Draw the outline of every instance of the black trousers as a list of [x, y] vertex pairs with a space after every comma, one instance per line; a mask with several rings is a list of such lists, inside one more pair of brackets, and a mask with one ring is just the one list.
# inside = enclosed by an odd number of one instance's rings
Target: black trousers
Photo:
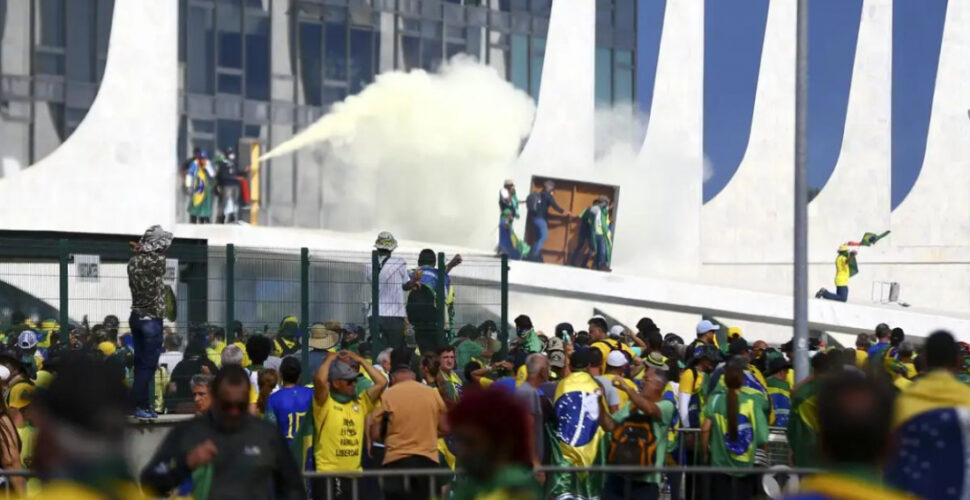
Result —
[[[432, 479], [426, 476], [396, 477], [385, 477], [384, 490], [384, 500], [426, 500], [432, 497]], [[409, 456], [383, 465], [383, 469], [436, 469], [440, 467], [438, 463], [424, 456]], [[438, 496], [441, 487], [447, 478], [443, 477], [435, 477], [434, 497]]]
[[311, 481], [311, 494], [313, 500], [326, 500], [330, 499], [337, 500], [352, 500], [355, 487], [353, 483], [357, 482], [358, 497], [362, 491], [362, 479], [357, 479], [338, 477], [331, 477], [329, 478], [319, 478]]
[[379, 331], [377, 334], [372, 334], [371, 342], [376, 344], [372, 354], [375, 358], [383, 349], [390, 348], [398, 348], [404, 346], [404, 317], [399, 317], [379, 316], [377, 319], [377, 324]]

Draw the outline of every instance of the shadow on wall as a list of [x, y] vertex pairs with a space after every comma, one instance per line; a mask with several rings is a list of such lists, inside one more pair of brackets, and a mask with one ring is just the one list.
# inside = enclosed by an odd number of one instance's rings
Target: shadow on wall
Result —
[[55, 317], [59, 316], [59, 311], [42, 300], [18, 288], [1, 281], [0, 282], [0, 325], [5, 325], [10, 323], [13, 313], [18, 312], [23, 313], [26, 317], [39, 319]]

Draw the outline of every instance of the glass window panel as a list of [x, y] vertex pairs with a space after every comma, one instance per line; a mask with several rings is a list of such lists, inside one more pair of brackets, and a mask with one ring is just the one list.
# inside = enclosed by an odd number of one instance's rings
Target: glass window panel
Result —
[[420, 67], [421, 60], [420, 57], [420, 40], [418, 37], [410, 36], [401, 36], [400, 44], [401, 56], [401, 60], [398, 67], [402, 68], [407, 71]]
[[456, 39], [465, 40], [465, 27], [460, 26], [445, 25], [444, 30], [445, 38], [450, 39]]
[[408, 18], [401, 18], [401, 24], [400, 26], [403, 31], [419, 33], [421, 29], [421, 24], [420, 20]]
[[322, 54], [321, 50], [323, 33], [322, 25], [314, 23], [300, 23], [299, 27], [300, 63], [300, 75], [304, 91], [304, 102], [309, 105], [322, 106]]
[[230, 3], [226, 2], [218, 5], [216, 13], [218, 34], [219, 66], [224, 67], [242, 69], [242, 37], [241, 8], [236, 2]]
[[98, 0], [97, 5], [97, 26], [96, 30], [97, 34], [97, 53], [101, 56], [105, 56], [107, 53], [111, 27], [112, 23], [114, 4], [114, 0]]
[[535, 15], [545, 17], [549, 17], [551, 13], [551, 6], [552, 0], [532, 0], [532, 13]]
[[36, 55], [37, 68], [36, 69], [38, 74], [53, 75], [64, 75], [64, 56], [60, 54], [42, 52], [38, 51]]
[[245, 125], [244, 130], [244, 136], [250, 138], [261, 138], [262, 127], [259, 125]]
[[193, 132], [200, 133], [215, 133], [215, 125], [214, 121], [208, 120], [201, 120], [195, 119], [191, 121]]
[[323, 90], [323, 105], [328, 106], [341, 101], [346, 97], [347, 93], [346, 88], [342, 87], [325, 86]]
[[464, 44], [450, 43], [446, 43], [446, 59], [450, 60], [452, 58], [456, 55], [460, 53], [464, 53], [466, 48]]
[[428, 38], [421, 38], [421, 49], [422, 67], [429, 71], [435, 71], [440, 67], [443, 56], [443, 41], [439, 38], [430, 39]]
[[356, 93], [373, 80], [374, 68], [374, 53], [373, 32], [369, 30], [352, 29], [350, 32], [350, 57], [349, 62], [350, 84], [350, 93]]
[[614, 103], [629, 103], [633, 101], [633, 70], [629, 68], [616, 67], [614, 75]]
[[612, 102], [612, 56], [610, 49], [604, 48], [597, 48], [595, 56], [595, 91], [596, 103], [600, 105], [610, 105]]
[[347, 76], [347, 23], [325, 23], [325, 39], [324, 43], [325, 55], [325, 78], [335, 80], [346, 80]]
[[65, 16], [65, 0], [40, 0], [39, 3], [39, 44], [51, 47], [63, 47], [65, 42], [64, 24]]
[[546, 39], [542, 37], [534, 37], [532, 40], [532, 48], [530, 64], [530, 93], [537, 100], [541, 83], [542, 69], [543, 65]]
[[242, 122], [234, 120], [217, 120], [217, 148], [224, 150], [229, 147], [237, 148], [239, 139], [242, 134]]
[[245, 47], [246, 53], [245, 84], [245, 93], [247, 98], [265, 101], [269, 101], [269, 81], [270, 75], [269, 18], [264, 16], [247, 16], [246, 21]]
[[96, 61], [95, 50], [95, 39], [94, 32], [96, 20], [96, 10], [95, 0], [73, 0], [67, 4], [67, 14], [72, 21], [67, 25], [66, 70], [66, 75], [69, 80], [84, 82], [95, 82], [94, 70]]
[[632, 51], [626, 50], [616, 50], [614, 54], [616, 64], [621, 65], [633, 65], [633, 56]]
[[483, 30], [479, 28], [471, 28], [466, 31], [467, 35], [467, 42], [466, 46], [467, 48], [466, 52], [480, 59], [483, 55], [482, 49], [483, 41]]
[[635, 30], [636, 15], [636, 4], [635, 0], [615, 0], [614, 17], [616, 30], [633, 31]]
[[190, 12], [187, 17], [186, 44], [188, 49], [186, 54], [187, 64], [186, 75], [188, 92], [195, 93], [213, 94], [214, 67], [213, 60], [214, 38], [213, 13], [212, 9], [198, 6], [190, 6]]
[[217, 79], [218, 85], [218, 93], [240, 95], [242, 92], [242, 80], [241, 76], [232, 74], [219, 74]]
[[528, 36], [517, 34], [513, 34], [510, 41], [511, 43], [510, 57], [509, 78], [511, 82], [515, 87], [527, 92], [529, 91]]
[[597, 0], [596, 11], [596, 25], [599, 27], [611, 28], [613, 24], [612, 16], [613, 12], [612, 0]]

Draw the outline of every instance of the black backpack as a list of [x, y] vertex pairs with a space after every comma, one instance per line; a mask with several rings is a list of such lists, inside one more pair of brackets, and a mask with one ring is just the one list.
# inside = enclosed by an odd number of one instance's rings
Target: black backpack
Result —
[[615, 427], [611, 436], [611, 447], [608, 457], [608, 464], [613, 465], [636, 466], [654, 466], [658, 442], [658, 437], [654, 434], [651, 417], [637, 413], [632, 413], [624, 422]]

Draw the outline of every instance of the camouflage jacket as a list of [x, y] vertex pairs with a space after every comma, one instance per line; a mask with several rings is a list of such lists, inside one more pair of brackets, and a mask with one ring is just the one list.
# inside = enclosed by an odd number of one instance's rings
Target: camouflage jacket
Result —
[[129, 260], [127, 268], [129, 284], [132, 300], [132, 311], [136, 316], [143, 317], [162, 318], [165, 312], [164, 287], [163, 279], [165, 271], [165, 256], [160, 253], [137, 253]]

